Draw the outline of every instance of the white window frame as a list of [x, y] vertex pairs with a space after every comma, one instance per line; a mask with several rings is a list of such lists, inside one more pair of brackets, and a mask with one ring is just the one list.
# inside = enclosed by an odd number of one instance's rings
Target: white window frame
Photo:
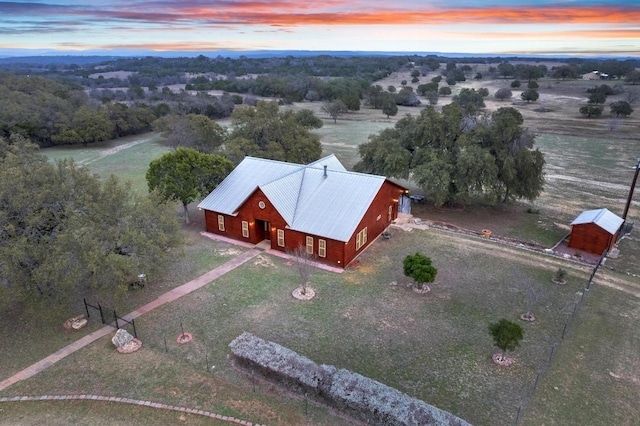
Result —
[[388, 222], [391, 222], [392, 220], [393, 209], [393, 205], [390, 205], [388, 209]]
[[219, 231], [225, 231], [225, 225], [224, 216], [220, 214], [218, 214], [218, 227]]
[[306, 236], [306, 253], [312, 255], [314, 252], [314, 240], [312, 236]]
[[365, 227], [357, 234], [356, 243], [356, 250], [358, 250], [367, 243], [367, 227]]
[[326, 257], [326, 240], [322, 239], [319, 239], [318, 242], [318, 256], [324, 258]]
[[277, 242], [278, 246], [283, 247], [285, 247], [285, 235], [284, 230], [280, 229], [278, 229], [277, 232]]
[[248, 221], [242, 221], [242, 236], [245, 238], [249, 238], [249, 225]]

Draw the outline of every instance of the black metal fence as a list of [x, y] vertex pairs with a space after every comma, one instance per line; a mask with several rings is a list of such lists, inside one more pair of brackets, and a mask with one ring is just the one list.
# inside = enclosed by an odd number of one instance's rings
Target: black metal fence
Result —
[[[138, 338], [134, 318], [130, 321], [117, 315], [116, 309], [110, 309], [102, 307], [99, 302], [94, 305], [87, 302], [85, 298], [83, 300], [87, 317], [87, 319], [91, 317], [90, 313], [90, 309], [94, 310], [98, 312], [100, 316], [101, 323], [111, 325], [118, 329], [122, 328], [127, 324], [131, 325], [133, 329], [133, 334], [135, 338]], [[123, 327], [121, 327], [121, 322]]]
[[606, 250], [601, 256], [594, 268], [590, 277], [587, 283], [573, 307], [573, 308], [568, 316], [559, 339], [555, 340], [552, 345], [551, 350], [547, 359], [546, 358], [539, 369], [533, 382], [530, 386], [525, 387], [517, 411], [515, 418], [514, 425], [518, 425], [522, 412], [533, 395], [542, 376], [546, 373], [561, 342], [565, 337], [572, 322], [581, 307], [585, 295], [589, 292], [591, 284], [597, 272], [608, 253]]

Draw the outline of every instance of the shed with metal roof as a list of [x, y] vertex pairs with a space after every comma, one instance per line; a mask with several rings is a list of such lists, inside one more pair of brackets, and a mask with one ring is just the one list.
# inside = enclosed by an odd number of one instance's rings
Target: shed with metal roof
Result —
[[255, 244], [269, 239], [272, 249], [287, 251], [302, 246], [319, 261], [342, 267], [346, 266], [397, 218], [399, 200], [408, 190], [382, 176], [347, 171], [333, 154], [307, 165], [302, 165], [251, 157], [247, 157], [197, 206], [205, 212], [206, 231]]
[[583, 212], [571, 222], [572, 229], [568, 245], [568, 247], [584, 251], [591, 253], [600, 254], [613, 247], [616, 242], [619, 230], [625, 220], [605, 208], [590, 210]]

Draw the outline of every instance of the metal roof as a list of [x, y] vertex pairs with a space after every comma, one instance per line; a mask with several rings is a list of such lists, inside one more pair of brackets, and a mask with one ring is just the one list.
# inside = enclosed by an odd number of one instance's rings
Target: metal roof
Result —
[[575, 225], [593, 223], [597, 225], [611, 234], [614, 234], [618, 231], [624, 220], [604, 207], [603, 209], [590, 210], [582, 212], [570, 225]]
[[[218, 187], [199, 204], [200, 208], [230, 215], [235, 214], [244, 201], [259, 187], [292, 229], [301, 232], [347, 242], [353, 234], [386, 178], [382, 176], [348, 172], [333, 154], [308, 165], [300, 165], [251, 157], [246, 157]], [[327, 169], [325, 175], [324, 165]]]

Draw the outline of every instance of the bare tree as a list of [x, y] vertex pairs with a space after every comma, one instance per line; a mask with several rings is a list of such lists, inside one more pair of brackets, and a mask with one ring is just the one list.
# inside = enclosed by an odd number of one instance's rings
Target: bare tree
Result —
[[545, 296], [544, 287], [539, 283], [526, 282], [526, 287], [525, 301], [526, 305], [526, 312], [522, 317], [526, 319], [531, 321], [533, 317], [534, 319], [533, 310], [540, 302]]
[[301, 290], [301, 294], [306, 294], [307, 288], [312, 272], [315, 267], [314, 265], [315, 255], [307, 252], [306, 248], [302, 244], [291, 250], [287, 250], [287, 254], [291, 255], [293, 262], [293, 266], [297, 275], [300, 280]]

